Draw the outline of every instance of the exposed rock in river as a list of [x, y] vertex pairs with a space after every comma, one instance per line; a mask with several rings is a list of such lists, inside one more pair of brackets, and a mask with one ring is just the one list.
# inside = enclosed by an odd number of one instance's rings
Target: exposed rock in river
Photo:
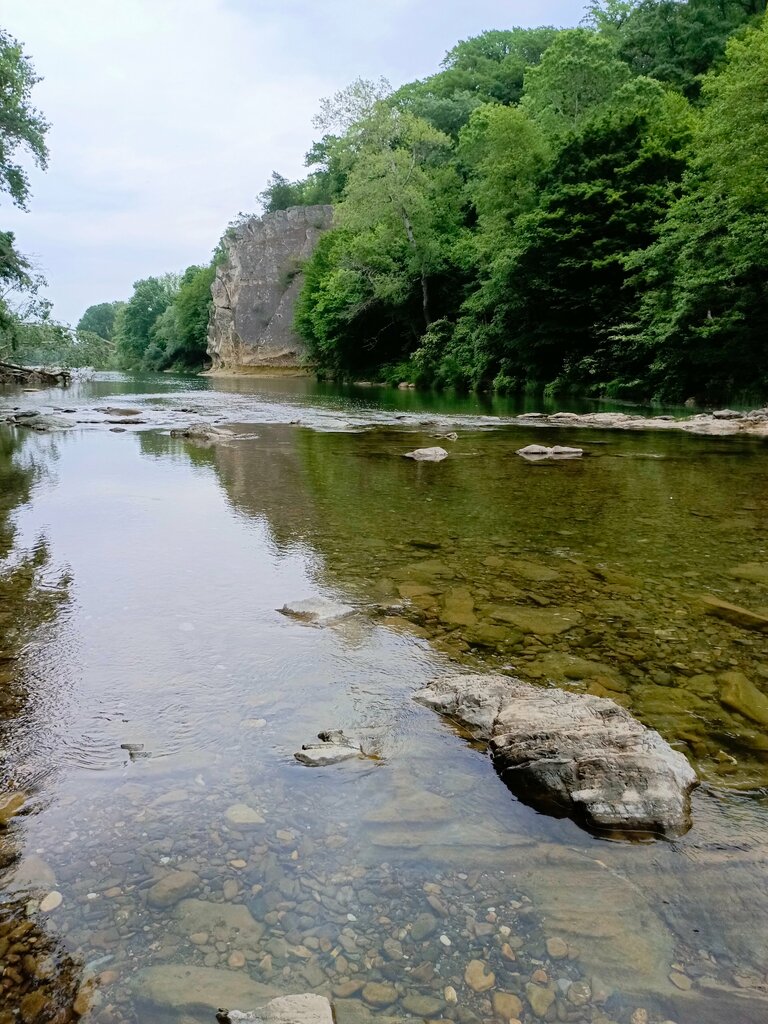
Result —
[[327, 625], [352, 615], [355, 611], [354, 607], [321, 597], [287, 603], [278, 611], [282, 614], [302, 622], [318, 625]]
[[212, 359], [214, 370], [245, 370], [268, 367], [301, 367], [304, 355], [303, 343], [293, 329], [294, 305], [302, 286], [301, 266], [311, 255], [322, 232], [332, 226], [333, 209], [329, 205], [317, 205], [292, 208], [249, 219], [225, 239], [226, 258], [218, 270], [212, 287], [213, 307], [208, 332], [208, 353]]
[[427, 461], [438, 462], [448, 457], [448, 453], [444, 448], [437, 446], [432, 447], [417, 449], [407, 453], [406, 452], [404, 457], [412, 459], [416, 461]]
[[521, 449], [517, 450], [516, 454], [530, 461], [537, 461], [545, 459], [569, 459], [580, 458], [583, 454], [583, 450], [580, 448], [561, 446], [548, 447], [535, 444], [531, 444]]
[[273, 999], [261, 1008], [247, 1012], [222, 1009], [216, 1014], [216, 1020], [221, 1024], [333, 1024], [333, 1015], [331, 1005], [326, 997], [314, 994], [301, 994]]
[[416, 694], [415, 699], [460, 723], [475, 738], [489, 742], [494, 761], [505, 782], [522, 797], [536, 803], [559, 808], [588, 826], [600, 830], [671, 836], [682, 835], [690, 826], [690, 793], [698, 779], [683, 755], [672, 749], [658, 733], [643, 726], [628, 711], [610, 699], [531, 686], [511, 677], [496, 675], [453, 675], [436, 679]]
[[302, 764], [314, 767], [330, 765], [362, 756], [361, 748], [347, 738], [341, 730], [334, 730], [322, 732], [318, 734], [319, 743], [304, 744], [300, 751], [295, 752], [294, 757]]

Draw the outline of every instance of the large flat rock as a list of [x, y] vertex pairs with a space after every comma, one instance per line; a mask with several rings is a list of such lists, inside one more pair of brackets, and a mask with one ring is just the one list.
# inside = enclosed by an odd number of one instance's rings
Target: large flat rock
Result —
[[[232, 1006], [256, 1007], [280, 994], [274, 988], [252, 980], [245, 972], [202, 967], [185, 964], [164, 964], [138, 970], [132, 982], [133, 993], [138, 1003], [147, 1003], [158, 1010], [174, 1014], [188, 1014], [197, 1019], [213, 1021], [215, 1012], [221, 1007]], [[164, 1020], [168, 1017], [146, 1018]]]
[[436, 679], [416, 694], [415, 699], [460, 723], [475, 738], [488, 741], [496, 767], [512, 791], [529, 802], [572, 817], [593, 830], [627, 834], [679, 836], [690, 828], [690, 793], [698, 779], [684, 756], [670, 747], [658, 733], [643, 726], [627, 710], [609, 699], [532, 686], [512, 677], [497, 675], [450, 675]]

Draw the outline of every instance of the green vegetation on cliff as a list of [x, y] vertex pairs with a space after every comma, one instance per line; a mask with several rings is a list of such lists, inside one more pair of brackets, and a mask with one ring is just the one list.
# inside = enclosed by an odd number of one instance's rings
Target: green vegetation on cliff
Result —
[[289, 182], [275, 173], [261, 197], [265, 210], [324, 200], [336, 204], [336, 225], [310, 259], [295, 321], [320, 374], [505, 390], [528, 388], [676, 399], [767, 395], [768, 246], [765, 166], [768, 147], [768, 34], [761, 0], [601, 0], [590, 7], [583, 28], [496, 31], [456, 44], [435, 75], [392, 92], [384, 83], [358, 82], [324, 102], [316, 126], [325, 132], [307, 156], [312, 171], [304, 182]]

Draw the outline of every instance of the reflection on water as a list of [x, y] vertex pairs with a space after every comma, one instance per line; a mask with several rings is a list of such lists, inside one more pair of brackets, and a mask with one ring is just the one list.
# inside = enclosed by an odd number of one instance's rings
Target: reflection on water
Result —
[[[82, 433], [26, 438], [23, 451], [5, 450], [3, 474], [56, 467], [16, 488], [13, 550], [19, 554], [46, 538], [45, 583], [71, 573], [66, 605], [24, 627], [23, 700], [7, 728], [9, 776], [40, 780], [34, 812], [11, 819], [0, 841], [24, 855], [6, 870], [5, 886], [39, 930], [82, 967], [80, 1007], [96, 1022], [210, 1021], [216, 1005], [252, 1005], [272, 994], [316, 989], [333, 995], [340, 1024], [384, 1017], [627, 1022], [638, 1007], [678, 1023], [765, 1019], [765, 805], [765, 754], [758, 723], [720, 702], [723, 691], [754, 694], [726, 674], [739, 673], [761, 694], [768, 669], [763, 637], [704, 615], [696, 598], [709, 592], [755, 609], [768, 603], [756, 572], [732, 572], [765, 559], [764, 451], [760, 445], [662, 436], [578, 435], [591, 455], [580, 463], [532, 466], [514, 457], [521, 433], [463, 431], [442, 465], [416, 465], [398, 456], [423, 438], [386, 429], [363, 434], [320, 433], [288, 426], [258, 426], [258, 436], [204, 449], [159, 434]], [[510, 796], [485, 757], [408, 695], [451, 662], [507, 668], [529, 678], [614, 695], [687, 752], [708, 783], [694, 798], [695, 827], [681, 841], [640, 846], [599, 842], [570, 823], [539, 815]], [[339, 727], [380, 758], [314, 771], [296, 764], [291, 753], [323, 728]], [[320, 591], [361, 606], [356, 616], [323, 631], [284, 618], [274, 609]], [[575, 628], [553, 634], [550, 613], [572, 609]], [[32, 605], [28, 591], [13, 599], [14, 616]]]

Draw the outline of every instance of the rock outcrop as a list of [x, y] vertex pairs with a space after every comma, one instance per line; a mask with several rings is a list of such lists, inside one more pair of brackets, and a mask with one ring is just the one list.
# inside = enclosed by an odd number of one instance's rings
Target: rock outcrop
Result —
[[500, 675], [451, 675], [434, 680], [415, 695], [415, 699], [452, 718], [477, 739], [488, 741], [496, 767], [507, 785], [522, 798], [569, 815], [592, 829], [629, 834], [679, 836], [690, 828], [690, 792], [697, 782], [696, 775], [683, 755], [673, 750], [658, 733], [645, 727], [625, 709], [609, 699], [531, 686], [514, 678]]
[[293, 329], [294, 306], [301, 287], [301, 266], [311, 255], [322, 232], [332, 226], [333, 207], [324, 205], [291, 208], [250, 219], [234, 230], [225, 242], [227, 257], [217, 270], [212, 289], [213, 306], [208, 333], [208, 349], [213, 369], [246, 371], [261, 368], [296, 368], [301, 366], [304, 354], [303, 344]]

